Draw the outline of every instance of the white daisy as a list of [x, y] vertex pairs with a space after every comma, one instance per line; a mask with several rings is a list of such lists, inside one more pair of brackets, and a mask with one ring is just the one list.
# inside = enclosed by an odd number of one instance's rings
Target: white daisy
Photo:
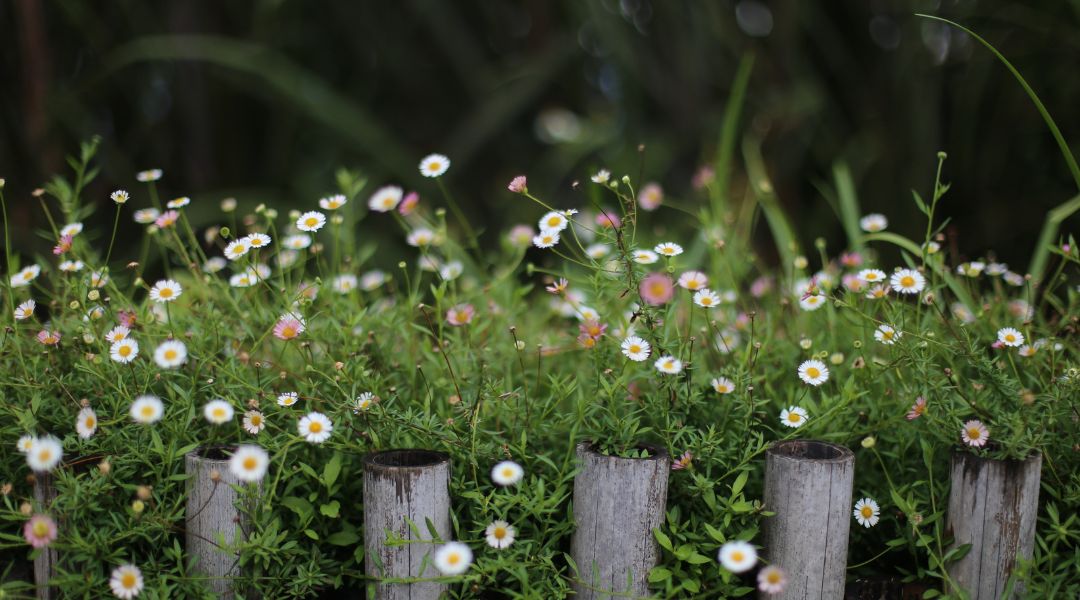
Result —
[[802, 362], [798, 369], [798, 375], [804, 382], [810, 385], [818, 386], [828, 380], [829, 374], [829, 370], [821, 361], [814, 359]]
[[354, 405], [354, 413], [357, 413], [368, 410], [375, 401], [377, 397], [371, 392], [364, 392], [356, 398]]
[[185, 344], [178, 340], [168, 340], [158, 345], [155, 350], [154, 357], [156, 363], [163, 368], [173, 368], [178, 367], [186, 362], [187, 354], [187, 350]]
[[401, 201], [404, 193], [403, 189], [397, 186], [383, 186], [375, 191], [369, 199], [368, 204], [370, 210], [383, 213], [391, 211], [395, 209]]
[[758, 573], [758, 589], [763, 593], [772, 595], [781, 593], [786, 585], [787, 581], [786, 573], [779, 567], [775, 565], [769, 565], [762, 568]]
[[890, 326], [882, 323], [875, 331], [874, 334], [875, 339], [885, 345], [892, 345], [899, 339], [902, 337], [902, 332], [897, 330]]
[[47, 436], [35, 439], [31, 451], [27, 453], [27, 462], [30, 468], [35, 472], [47, 472], [54, 468], [60, 461], [63, 455], [63, 449], [60, 440], [52, 436]]
[[636, 362], [640, 362], [645, 360], [649, 357], [651, 349], [650, 344], [642, 338], [637, 336], [628, 336], [622, 343], [621, 348], [622, 352], [628, 359]]
[[204, 418], [213, 425], [220, 425], [231, 421], [234, 415], [234, 409], [228, 402], [222, 399], [215, 399], [205, 404], [203, 410]]
[[229, 286], [237, 288], [245, 288], [255, 286], [258, 280], [249, 273], [245, 272], [232, 275], [229, 280]]
[[17, 306], [14, 311], [14, 316], [15, 320], [25, 320], [30, 318], [33, 316], [36, 306], [36, 302], [32, 299], [28, 299]]
[[564, 213], [552, 211], [545, 214], [539, 221], [538, 226], [541, 231], [549, 230], [555, 232], [560, 232], [568, 227], [569, 221]]
[[133, 214], [134, 221], [140, 224], [150, 224], [155, 222], [160, 215], [160, 211], [155, 208], [146, 208], [137, 210]]
[[808, 414], [806, 410], [801, 407], [791, 406], [789, 408], [782, 410], [780, 417], [781, 424], [791, 428], [797, 428], [802, 426], [808, 418]]
[[600, 169], [597, 173], [590, 177], [594, 183], [605, 184], [609, 181], [610, 177], [610, 172], [605, 169]]
[[115, 191], [110, 194], [110, 199], [119, 205], [125, 204], [130, 198], [130, 194], [124, 190], [120, 189]]
[[85, 267], [85, 263], [80, 260], [66, 260], [59, 263], [58, 267], [61, 271], [68, 272], [76, 272], [80, 271]]
[[718, 558], [724, 568], [734, 573], [742, 573], [753, 568], [757, 561], [757, 552], [754, 546], [744, 541], [731, 541], [724, 544], [719, 551]]
[[210, 257], [202, 266], [203, 271], [207, 273], [217, 273], [224, 269], [227, 265], [226, 258], [216, 256], [214, 257]]
[[233, 241], [226, 245], [224, 252], [225, 257], [230, 260], [236, 260], [247, 254], [250, 249], [247, 238], [242, 238]]
[[74, 222], [66, 225], [59, 230], [61, 236], [70, 236], [74, 237], [83, 231], [84, 225], [80, 222]]
[[894, 273], [890, 279], [890, 283], [892, 287], [896, 292], [904, 294], [916, 294], [920, 292], [924, 289], [926, 281], [923, 275], [916, 270], [908, 269], [900, 269]]
[[349, 274], [343, 274], [335, 277], [332, 282], [332, 289], [339, 294], [346, 294], [357, 288], [358, 284], [358, 279], [355, 275]]
[[319, 444], [325, 441], [330, 437], [333, 427], [331, 420], [323, 414], [318, 412], [310, 412], [298, 422], [298, 433], [309, 442]]
[[721, 331], [717, 336], [715, 342], [715, 346], [718, 352], [722, 354], [728, 354], [736, 349], [741, 342], [741, 337], [737, 330], [729, 328]]
[[560, 235], [558, 230], [543, 230], [533, 238], [533, 244], [538, 248], [544, 249], [552, 247], [558, 244], [560, 240]]
[[682, 371], [683, 365], [679, 359], [669, 355], [665, 355], [657, 359], [654, 364], [655, 368], [660, 372], [666, 374], [677, 374]]
[[15, 274], [11, 276], [10, 281], [11, 287], [21, 287], [29, 285], [32, 281], [38, 277], [41, 271], [41, 267], [35, 264], [25, 267]]
[[729, 394], [733, 392], [735, 387], [734, 382], [727, 378], [719, 377], [712, 379], [711, 383], [712, 387], [718, 394]]
[[443, 280], [448, 281], [454, 280], [462, 274], [465, 266], [459, 261], [449, 261], [439, 269], [440, 276]]
[[282, 243], [288, 249], [296, 250], [307, 249], [312, 243], [312, 237], [305, 234], [296, 234], [287, 236]]
[[423, 158], [419, 164], [419, 168], [421, 175], [431, 178], [439, 177], [445, 173], [450, 168], [450, 161], [446, 156], [439, 154], [430, 154]]
[[149, 293], [150, 299], [160, 303], [168, 302], [172, 302], [181, 295], [183, 291], [181, 285], [177, 282], [173, 280], [159, 280], [151, 289]]
[[444, 575], [450, 576], [462, 574], [468, 569], [471, 564], [473, 556], [470, 548], [465, 544], [458, 542], [450, 542], [438, 548], [434, 556], [434, 563], [437, 569]]
[[89, 407], [84, 407], [78, 414], [76, 424], [76, 429], [79, 436], [84, 439], [91, 438], [96, 431], [98, 424], [97, 415], [93, 409]]
[[159, 180], [162, 176], [164, 172], [160, 169], [149, 169], [137, 173], [136, 176], [137, 181], [142, 182], [153, 182]]
[[721, 300], [718, 294], [708, 289], [702, 289], [694, 293], [693, 300], [694, 303], [705, 308], [714, 308], [720, 304]]
[[1025, 340], [1024, 336], [1018, 329], [1007, 327], [998, 330], [997, 335], [998, 341], [1005, 346], [1014, 347], [1018, 347], [1023, 345]]
[[309, 232], [315, 232], [321, 229], [326, 224], [326, 218], [324, 214], [316, 211], [309, 211], [300, 215], [296, 221], [296, 227], [302, 231]]
[[858, 523], [866, 528], [869, 528], [877, 524], [879, 520], [880, 510], [879, 505], [872, 499], [868, 497], [859, 500], [855, 503], [853, 514]]
[[665, 242], [657, 245], [654, 249], [655, 252], [666, 257], [672, 257], [677, 256], [683, 253], [683, 248], [678, 244], [670, 242]]
[[110, 358], [114, 361], [124, 364], [130, 363], [138, 356], [139, 350], [139, 344], [133, 339], [125, 337], [113, 343], [110, 348]]
[[380, 287], [388, 281], [388, 277], [385, 272], [376, 269], [363, 274], [360, 278], [359, 283], [360, 288], [365, 291], [374, 291]]
[[858, 272], [857, 277], [860, 280], [866, 283], [879, 283], [885, 281], [887, 277], [886, 273], [884, 271], [877, 269], [865, 269]]
[[1014, 272], [1010, 271], [1004, 274], [1003, 277], [1006, 283], [1015, 287], [1023, 286], [1027, 281], [1024, 276]]
[[345, 195], [341, 194], [336, 194], [319, 199], [319, 206], [324, 210], [335, 210], [343, 206], [347, 203], [347, 199]]
[[518, 463], [511, 461], [503, 461], [496, 464], [491, 471], [491, 476], [494, 483], [500, 486], [508, 486], [515, 485], [521, 481], [524, 475], [524, 470]]
[[269, 455], [264, 449], [256, 445], [239, 445], [229, 460], [229, 471], [239, 480], [245, 482], [258, 482], [265, 476], [269, 463]]
[[173, 209], [181, 208], [190, 204], [191, 201], [189, 197], [180, 197], [175, 199], [168, 201], [166, 205], [168, 208]]
[[425, 247], [434, 243], [436, 237], [434, 232], [427, 228], [420, 227], [412, 230], [407, 236], [406, 240], [409, 245], [415, 247]]
[[262, 248], [268, 246], [272, 241], [270, 236], [264, 233], [252, 233], [243, 238], [247, 243], [250, 248], [255, 249]]
[[658, 254], [650, 250], [637, 250], [632, 253], [633, 261], [639, 264], [653, 264], [659, 260]]
[[145, 424], [150, 424], [159, 421], [162, 417], [164, 413], [164, 407], [162, 401], [155, 396], [149, 395], [143, 395], [136, 398], [131, 405], [129, 413], [133, 420], [138, 423]]
[[36, 439], [36, 438], [28, 434], [20, 437], [19, 441], [17, 443], [17, 450], [21, 453], [26, 454], [30, 453], [33, 449]]
[[496, 549], [504, 549], [510, 546], [515, 541], [516, 530], [505, 521], [499, 520], [495, 520], [485, 528], [486, 540], [489, 546]]
[[610, 254], [611, 250], [611, 245], [600, 243], [594, 243], [585, 248], [585, 252], [588, 257], [595, 260], [601, 259]]
[[864, 231], [873, 233], [885, 230], [888, 224], [887, 219], [883, 214], [873, 213], [862, 217], [859, 222], [860, 228]]
[[[128, 564], [119, 567], [112, 571], [110, 582], [110, 587], [114, 595], [119, 598], [129, 600], [138, 596], [142, 591], [144, 584], [142, 573], [136, 566]], [[151, 180], [145, 180], [139, 179], [142, 181], [153, 181]]]
[[802, 297], [798, 303], [802, 309], [808, 311], [814, 311], [825, 305], [826, 301], [826, 297], [821, 294], [813, 294]]
[[277, 395], [277, 402], [280, 406], [287, 407], [294, 405], [298, 400], [298, 392], [285, 392]]

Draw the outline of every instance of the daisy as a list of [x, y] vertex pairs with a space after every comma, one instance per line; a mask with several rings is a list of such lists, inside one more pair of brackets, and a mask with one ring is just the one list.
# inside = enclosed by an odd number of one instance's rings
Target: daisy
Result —
[[334, 278], [332, 282], [332, 289], [339, 294], [347, 294], [358, 287], [358, 279], [355, 275], [349, 274], [342, 274]]
[[446, 317], [447, 323], [453, 326], [463, 326], [469, 324], [473, 320], [475, 313], [474, 307], [470, 304], [460, 304], [450, 308], [447, 312]]
[[85, 263], [80, 260], [65, 260], [58, 265], [58, 267], [61, 271], [68, 272], [76, 272], [80, 271], [85, 267]]
[[406, 240], [409, 245], [415, 247], [425, 247], [434, 243], [435, 239], [435, 234], [431, 229], [421, 227], [414, 229], [408, 233]]
[[96, 431], [98, 424], [97, 416], [94, 410], [89, 407], [85, 407], [78, 413], [76, 425], [76, 429], [79, 436], [84, 439], [91, 438]]
[[225, 257], [230, 260], [236, 260], [247, 254], [250, 248], [247, 238], [242, 238], [233, 241], [226, 245], [224, 252]]
[[256, 445], [240, 445], [229, 460], [229, 471], [239, 480], [245, 482], [258, 482], [263, 478], [267, 471], [269, 463], [269, 455], [265, 450]]
[[309, 232], [315, 232], [322, 228], [326, 223], [326, 219], [325, 215], [316, 211], [308, 211], [299, 216], [296, 221], [296, 227], [302, 231]]
[[155, 350], [154, 357], [155, 362], [162, 368], [175, 368], [185, 363], [187, 356], [187, 350], [185, 344], [178, 340], [168, 340], [158, 345]]
[[281, 340], [286, 341], [294, 339], [304, 332], [306, 328], [303, 322], [292, 315], [283, 315], [276, 324], [273, 329], [273, 336]]
[[651, 349], [650, 344], [642, 338], [637, 336], [628, 336], [622, 343], [621, 348], [622, 352], [630, 361], [641, 362], [645, 360], [649, 357]]
[[515, 193], [523, 193], [527, 192], [527, 177], [524, 175], [519, 175], [514, 177], [508, 185], [508, 190]]
[[220, 425], [231, 421], [234, 415], [234, 409], [228, 402], [222, 399], [217, 399], [209, 402], [204, 405], [203, 413], [206, 420], [212, 424], [216, 425]]
[[434, 556], [434, 563], [438, 570], [444, 575], [450, 576], [462, 574], [468, 569], [471, 564], [473, 557], [471, 549], [465, 544], [458, 542], [450, 542], [438, 548]]
[[865, 295], [865, 298], [875, 300], [884, 298], [888, 295], [889, 287], [885, 285], [875, 285], [869, 289]]
[[864, 282], [873, 284], [882, 282], [886, 280], [887, 276], [884, 271], [877, 269], [866, 269], [859, 271], [857, 275], [858, 279]]
[[916, 270], [908, 269], [900, 269], [894, 273], [890, 279], [891, 288], [899, 293], [906, 294], [916, 294], [920, 292], [924, 289], [926, 281], [923, 275]]
[[639, 264], [651, 264], [655, 263], [660, 259], [657, 253], [650, 250], [638, 250], [632, 253], [633, 261]]
[[229, 280], [229, 286], [237, 288], [245, 288], [254, 286], [258, 281], [248, 273], [246, 272], [232, 275]]
[[166, 203], [167, 208], [174, 209], [181, 208], [190, 204], [191, 201], [189, 197], [180, 197], [169, 201]]
[[813, 311], [818, 309], [825, 304], [826, 298], [823, 294], [811, 294], [805, 296], [800, 299], [799, 304], [802, 309], [808, 311]]
[[62, 458], [63, 452], [62, 446], [60, 440], [52, 436], [47, 436], [43, 438], [38, 438], [34, 440], [33, 447], [27, 455], [27, 462], [30, 468], [35, 472], [47, 472], [54, 468]]
[[369, 199], [368, 204], [370, 210], [377, 212], [388, 212], [394, 210], [401, 201], [404, 193], [403, 189], [397, 186], [385, 186], [375, 191]]
[[163, 172], [161, 169], [149, 169], [137, 173], [136, 176], [137, 181], [142, 182], [153, 182], [161, 179]]
[[693, 302], [698, 305], [705, 308], [713, 308], [720, 304], [720, 296], [713, 291], [706, 289], [701, 289], [694, 294], [693, 298]]
[[444, 174], [450, 168], [450, 161], [446, 156], [439, 154], [430, 154], [422, 159], [419, 164], [419, 168], [421, 175], [431, 178], [435, 178]]
[[1031, 344], [1027, 344], [1023, 345], [1019, 348], [1018, 353], [1021, 357], [1028, 358], [1035, 356], [1039, 350], [1047, 344], [1046, 339], [1040, 339]]
[[174, 210], [170, 210], [161, 214], [154, 220], [154, 224], [158, 227], [164, 229], [172, 226], [179, 218], [179, 213]]
[[83, 224], [80, 222], [74, 222], [66, 225], [59, 230], [61, 237], [65, 236], [69, 236], [73, 237], [77, 235], [83, 231]]
[[873, 213], [862, 217], [859, 222], [861, 229], [866, 232], [877, 232], [885, 230], [888, 224], [887, 220], [885, 216], [877, 213]]
[[1024, 345], [1025, 338], [1021, 332], [1014, 328], [1008, 327], [999, 329], [997, 335], [998, 341], [1005, 346], [1014, 347], [1018, 347]]
[[126, 564], [119, 567], [112, 571], [110, 582], [110, 586], [111, 590], [116, 597], [127, 600], [137, 597], [143, 589], [144, 583], [142, 574], [138, 567], [130, 564]]
[[32, 281], [38, 277], [41, 271], [41, 267], [35, 264], [24, 268], [17, 273], [11, 276], [10, 281], [11, 287], [21, 287], [29, 285]]
[[245, 413], [242, 422], [243, 428], [250, 434], [255, 435], [262, 431], [265, 427], [265, 418], [262, 412], [255, 410], [251, 410], [246, 412]]
[[63, 235], [53, 249], [53, 255], [61, 255], [70, 250], [73, 244], [73, 237], [70, 235]]
[[464, 265], [459, 261], [450, 261], [440, 268], [439, 271], [440, 276], [443, 280], [448, 281], [454, 280], [462, 274], [464, 270]]
[[134, 221], [140, 224], [150, 224], [155, 222], [160, 215], [160, 210], [153, 208], [137, 209], [133, 214]]
[[91, 287], [100, 289], [107, 285], [110, 279], [106, 270], [99, 270], [91, 271], [89, 275], [88, 284]]
[[45, 345], [57, 345], [63, 336], [59, 331], [44, 329], [38, 333], [36, 337], [39, 342]]
[[734, 382], [728, 378], [721, 377], [712, 379], [711, 384], [713, 389], [719, 394], [731, 394], [734, 390]]
[[604, 184], [608, 182], [611, 174], [608, 170], [604, 169], [600, 169], [597, 173], [591, 176], [591, 180], [595, 183]]
[[515, 540], [516, 530], [505, 521], [499, 520], [495, 520], [486, 527], [485, 531], [486, 541], [490, 547], [497, 549], [504, 549], [510, 546]]
[[854, 506], [853, 515], [859, 524], [867, 528], [874, 526], [878, 523], [879, 519], [880, 511], [879, 505], [873, 499], [866, 497], [857, 501]]
[[25, 541], [34, 548], [42, 548], [47, 546], [57, 538], [58, 532], [56, 523], [48, 516], [39, 514], [35, 514], [26, 523], [23, 530]]
[[158, 421], [163, 417], [164, 411], [164, 407], [162, 401], [155, 396], [149, 395], [143, 395], [136, 398], [131, 405], [129, 413], [134, 421], [141, 424], [150, 424]]
[[1011, 272], [1007, 272], [1003, 275], [1003, 279], [1010, 285], [1017, 287], [1025, 285], [1026, 280], [1024, 276], [1014, 272], [1009, 271]]
[[227, 265], [226, 258], [214, 256], [208, 259], [202, 266], [203, 271], [207, 273], [217, 273], [224, 269]]
[[19, 304], [14, 311], [14, 316], [15, 320], [26, 320], [33, 316], [34, 311], [36, 307], [36, 303], [32, 298]]
[[247, 241], [247, 244], [250, 248], [255, 249], [262, 248], [268, 246], [272, 241], [270, 236], [264, 233], [253, 233], [241, 238]]
[[893, 345], [896, 341], [902, 337], [902, 332], [897, 330], [890, 326], [882, 323], [875, 331], [874, 334], [875, 339], [885, 345]]
[[609, 255], [611, 251], [611, 245], [600, 243], [595, 243], [586, 247], [585, 252], [588, 257], [594, 260], [598, 260]]
[[680, 245], [670, 242], [666, 242], [657, 245], [654, 249], [655, 252], [666, 257], [672, 257], [677, 256], [683, 253], [683, 249]]
[[775, 565], [769, 565], [759, 570], [757, 578], [759, 591], [766, 594], [776, 594], [781, 593], [786, 585], [787, 581], [785, 572], [779, 567]]
[[298, 422], [298, 433], [309, 442], [319, 444], [325, 441], [329, 438], [333, 428], [331, 420], [323, 414], [318, 412], [310, 412]]
[[798, 369], [798, 375], [804, 382], [810, 385], [818, 386], [828, 380], [829, 374], [828, 368], [819, 360], [812, 359], [802, 362]]
[[298, 392], [285, 392], [277, 395], [277, 402], [280, 406], [287, 407], [294, 405], [298, 400]]
[[683, 367], [682, 362], [673, 356], [668, 355], [658, 358], [654, 364], [655, 368], [660, 372], [666, 374], [677, 374], [681, 372]]
[[329, 196], [319, 199], [319, 206], [324, 210], [335, 210], [343, 206], [347, 203], [347, 199], [345, 195], [339, 194]]
[[283, 243], [286, 248], [294, 250], [299, 250], [308, 248], [312, 243], [312, 237], [305, 234], [293, 234], [295, 235], [290, 235], [285, 238]]
[[548, 230], [556, 232], [560, 232], [567, 228], [569, 224], [567, 217], [563, 213], [553, 211], [545, 214], [538, 222], [538, 226], [541, 231]]
[[980, 420], [971, 420], [964, 423], [961, 434], [962, 440], [969, 445], [975, 447], [980, 447], [985, 445], [989, 437], [989, 430]]
[[524, 475], [524, 470], [518, 463], [511, 461], [502, 461], [495, 465], [491, 472], [491, 476], [494, 483], [502, 487], [515, 485], [521, 481]]
[[674, 292], [674, 287], [670, 278], [665, 274], [659, 273], [651, 273], [641, 280], [639, 287], [639, 292], [642, 298], [646, 303], [654, 306], [666, 304], [672, 299]]
[[122, 189], [118, 189], [110, 194], [110, 199], [118, 205], [122, 205], [126, 203], [130, 198], [130, 194], [126, 191]]
[[556, 230], [543, 230], [533, 238], [532, 242], [537, 248], [544, 249], [552, 247], [558, 244], [560, 240], [560, 233]]
[[708, 279], [704, 273], [697, 271], [686, 271], [680, 275], [677, 282], [680, 287], [692, 291], [703, 289], [707, 285]]
[[986, 266], [984, 262], [977, 261], [963, 263], [957, 266], [956, 270], [958, 274], [973, 278], [975, 278], [981, 275]]
[[354, 406], [354, 413], [359, 414], [359, 412], [368, 410], [371, 406], [378, 398], [371, 392], [364, 392], [356, 398]]
[[152, 300], [160, 303], [171, 302], [181, 295], [183, 290], [179, 283], [173, 280], [159, 280], [151, 289], [149, 295]]
[[664, 195], [660, 184], [650, 182], [645, 184], [641, 189], [638, 195], [638, 201], [641, 208], [646, 211], [651, 211], [655, 210], [662, 204]]
[[741, 337], [736, 330], [728, 328], [722, 331], [717, 335], [715, 342], [716, 349], [722, 354], [728, 354], [738, 347], [741, 341]]
[[922, 396], [916, 398], [915, 402], [911, 407], [906, 415], [907, 420], [913, 420], [918, 418], [926, 412], [927, 406], [927, 400]]
[[724, 568], [734, 573], [741, 573], [749, 570], [753, 568], [757, 561], [757, 552], [754, 546], [744, 541], [731, 541], [724, 544], [719, 551], [718, 558]]
[[34, 436], [28, 435], [22, 435], [17, 443], [17, 450], [24, 454], [30, 453], [33, 449], [36, 439]]
[[791, 428], [797, 428], [802, 426], [808, 418], [808, 414], [806, 410], [801, 407], [791, 406], [781, 412], [780, 418], [781, 424]]

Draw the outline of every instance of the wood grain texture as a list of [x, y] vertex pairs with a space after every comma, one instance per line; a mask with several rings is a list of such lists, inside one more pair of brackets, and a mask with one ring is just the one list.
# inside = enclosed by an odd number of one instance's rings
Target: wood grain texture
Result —
[[605, 456], [593, 451], [591, 443], [581, 442], [575, 451], [582, 468], [574, 482], [573, 510], [576, 526], [571, 543], [571, 555], [579, 570], [574, 589], [578, 600], [595, 600], [611, 598], [614, 591], [621, 598], [648, 597], [648, 573], [659, 561], [659, 547], [651, 530], [662, 527], [665, 516], [670, 460], [666, 450], [649, 446], [650, 457], [641, 459]]
[[[58, 587], [48, 585], [49, 580], [57, 574], [58, 558], [58, 553], [54, 546], [50, 545], [42, 549], [38, 557], [34, 559], [34, 577], [36, 589], [36, 597], [40, 600], [52, 600], [60, 597]], [[34, 498], [40, 510], [48, 514], [57, 495], [54, 478], [50, 473], [35, 473], [34, 484]]]
[[[185, 455], [186, 473], [190, 476], [187, 482], [187, 492], [185, 536], [187, 554], [196, 560], [195, 570], [202, 576], [208, 577], [207, 586], [220, 597], [233, 597], [240, 596], [239, 590], [233, 590], [232, 579], [240, 574], [238, 553], [235, 546], [241, 542], [249, 529], [247, 517], [236, 503], [244, 498], [234, 490], [233, 485], [245, 485], [230, 472], [227, 457], [218, 448], [196, 450]], [[213, 473], [218, 474], [219, 480], [214, 482]], [[224, 541], [224, 546], [219, 545], [219, 535]]]
[[[1033, 553], [1041, 470], [1041, 455], [1035, 455], [1023, 461], [987, 459], [963, 452], [953, 452], [951, 468], [951, 486], [947, 522], [954, 539], [953, 547], [969, 543], [973, 546], [964, 557], [948, 566], [949, 575], [957, 584], [968, 592], [972, 600], [999, 600], [1005, 590], [1007, 581], [1019, 559], [1030, 559]], [[1020, 597], [1024, 590], [1023, 582], [1017, 582], [1010, 597]]]
[[764, 554], [770, 562], [782, 568], [787, 573], [788, 583], [782, 593], [766, 597], [783, 600], [839, 600], [844, 598], [848, 539], [853, 507], [852, 496], [854, 469], [854, 455], [848, 448], [829, 443], [807, 440], [790, 440], [774, 444], [767, 450], [764, 501], [765, 510], [776, 513], [765, 519]]
[[[365, 457], [363, 481], [365, 572], [369, 577], [380, 579], [432, 578], [441, 576], [433, 563], [435, 544], [426, 524], [430, 520], [441, 541], [451, 541], [449, 484], [450, 480], [450, 460], [447, 454], [435, 451], [403, 449], [373, 453]], [[377, 600], [435, 600], [449, 588], [446, 584], [432, 581], [400, 582], [381, 582], [369, 587]], [[416, 542], [394, 545], [387, 542], [391, 537]], [[409, 525], [415, 524], [416, 532]]]

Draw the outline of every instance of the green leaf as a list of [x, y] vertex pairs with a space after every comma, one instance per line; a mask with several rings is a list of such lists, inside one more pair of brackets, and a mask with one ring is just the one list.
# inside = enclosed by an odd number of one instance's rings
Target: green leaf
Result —
[[659, 544], [668, 551], [672, 551], [673, 546], [669, 537], [657, 528], [654, 528], [652, 531]]
[[360, 541], [360, 538], [355, 531], [349, 530], [333, 533], [327, 538], [327, 542], [333, 545], [340, 546], [348, 546], [356, 544]]
[[299, 516], [303, 518], [313, 513], [313, 506], [307, 501], [301, 498], [291, 496], [282, 498], [281, 504], [294, 511]]
[[340, 473], [342, 465], [342, 454], [336, 451], [324, 468], [322, 479], [327, 488], [331, 488], [336, 481]]
[[320, 512], [324, 515], [332, 518], [336, 518], [339, 516], [340, 508], [340, 504], [338, 500], [334, 500], [326, 504], [322, 504], [320, 507]]
[[672, 572], [666, 568], [662, 567], [655, 567], [649, 572], [648, 580], [650, 583], [654, 583], [667, 580], [672, 577]]
[[745, 485], [747, 481], [749, 475], [749, 471], [742, 471], [736, 479], [732, 487], [732, 499], [736, 496], [741, 492]]
[[318, 534], [314, 531], [310, 529], [305, 529], [303, 533], [309, 537], [310, 538], [316, 541], [320, 539]]

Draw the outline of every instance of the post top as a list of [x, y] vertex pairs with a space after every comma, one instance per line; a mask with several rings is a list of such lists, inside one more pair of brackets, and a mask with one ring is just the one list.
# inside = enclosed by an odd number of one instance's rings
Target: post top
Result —
[[440, 464], [449, 462], [449, 454], [442, 452], [424, 449], [392, 449], [366, 454], [362, 461], [366, 470], [389, 470], [429, 468]]
[[811, 461], [819, 463], [840, 463], [854, 461], [854, 455], [851, 450], [843, 446], [823, 441], [795, 439], [773, 443], [766, 451], [769, 457], [803, 461]]

